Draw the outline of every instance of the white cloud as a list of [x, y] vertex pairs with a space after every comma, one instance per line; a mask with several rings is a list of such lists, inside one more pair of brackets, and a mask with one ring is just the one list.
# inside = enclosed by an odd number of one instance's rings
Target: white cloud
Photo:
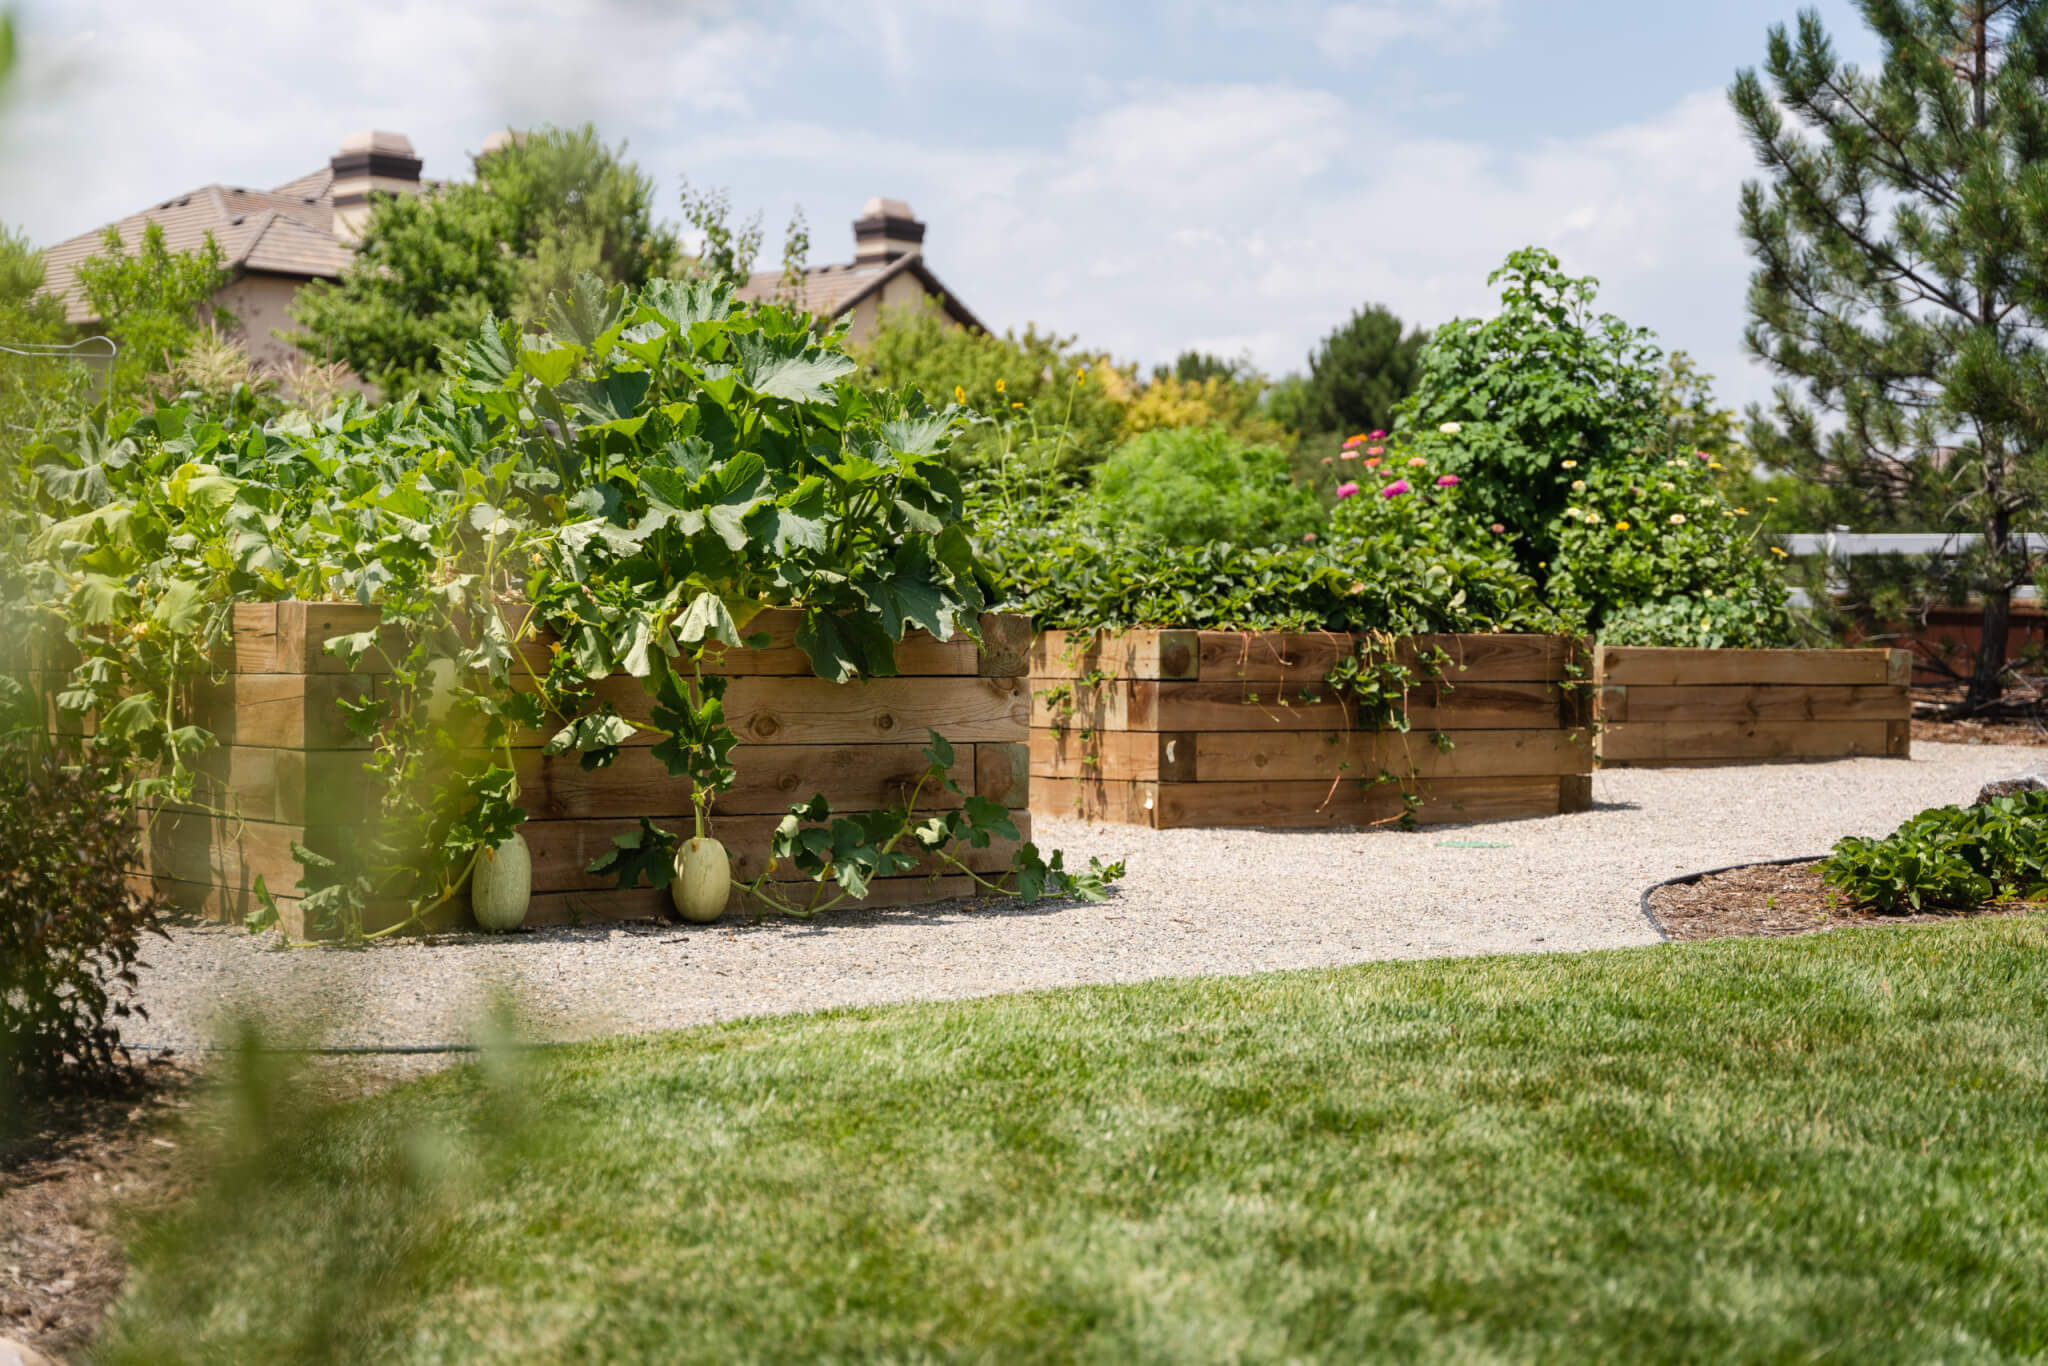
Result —
[[1322, 15], [1316, 40], [1320, 51], [1335, 60], [1348, 61], [1374, 58], [1391, 45], [1410, 40], [1449, 50], [1462, 50], [1496, 41], [1505, 27], [1499, 0], [1379, 0], [1367, 3], [1349, 3], [1332, 6]]

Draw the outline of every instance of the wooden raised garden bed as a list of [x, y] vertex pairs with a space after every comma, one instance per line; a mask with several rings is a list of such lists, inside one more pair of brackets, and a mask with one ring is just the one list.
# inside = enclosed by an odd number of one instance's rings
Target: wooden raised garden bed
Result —
[[1405, 791], [1420, 799], [1414, 814], [1422, 823], [1547, 816], [1589, 807], [1593, 754], [1586, 722], [1590, 665], [1579, 642], [1568, 638], [1522, 635], [1427, 637], [1405, 647], [1440, 647], [1451, 661], [1438, 678], [1413, 686], [1407, 699], [1408, 731], [1361, 729], [1356, 707], [1339, 699], [1325, 681], [1336, 664], [1356, 651], [1346, 635], [1146, 630], [1088, 637], [1048, 631], [1032, 651], [1031, 805], [1034, 812], [1168, 828], [1202, 826], [1324, 827], [1392, 822], [1402, 817]]
[[[793, 639], [799, 613], [771, 610], [750, 621], [747, 631], [771, 636], [768, 648], [708, 653], [707, 671], [733, 677], [724, 702], [739, 779], [713, 807], [713, 831], [734, 856], [734, 881], [754, 878], [766, 860], [770, 836], [789, 806], [822, 791], [837, 816], [897, 804], [924, 769], [928, 726], [954, 743], [959, 788], [1004, 803], [1028, 839], [1028, 620], [1017, 615], [983, 616], [984, 650], [962, 637], [944, 643], [915, 632], [897, 650], [901, 676], [841, 685], [818, 679]], [[220, 744], [196, 761], [215, 780], [207, 797], [232, 816], [187, 810], [148, 813], [145, 881], [182, 906], [215, 919], [238, 919], [255, 908], [258, 875], [278, 900], [288, 932], [304, 933], [294, 893], [302, 873], [289, 848], [293, 840], [323, 852], [343, 825], [369, 821], [376, 793], [362, 766], [368, 744], [349, 733], [336, 700], [377, 688], [383, 667], [372, 650], [353, 671], [324, 642], [376, 626], [375, 608], [287, 602], [236, 607], [234, 648], [218, 679], [197, 691], [193, 720], [217, 734]], [[527, 924], [668, 915], [668, 892], [644, 887], [624, 892], [583, 870], [643, 816], [679, 832], [690, 829], [690, 784], [671, 777], [650, 752], [657, 734], [641, 730], [610, 767], [585, 772], [576, 754], [545, 756], [543, 734], [524, 735], [513, 752], [535, 872]], [[974, 885], [965, 876], [905, 876], [874, 881], [866, 905], [901, 904], [970, 895]], [[628, 720], [645, 721], [650, 701], [638, 680], [619, 674], [596, 685]], [[999, 840], [986, 850], [955, 850], [978, 873], [1007, 869], [1014, 846]], [[964, 797], [927, 786], [920, 808], [957, 806]]]
[[1909, 757], [1911, 652], [1893, 649], [1766, 650], [1605, 647], [1598, 654], [1599, 757], [1608, 766], [1705, 766], [1777, 760], [1808, 760], [1863, 756]]

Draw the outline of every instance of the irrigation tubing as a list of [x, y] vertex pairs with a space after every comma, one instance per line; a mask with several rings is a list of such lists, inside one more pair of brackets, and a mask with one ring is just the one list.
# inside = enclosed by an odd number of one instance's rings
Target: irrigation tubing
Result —
[[1651, 907], [1652, 894], [1666, 887], [1694, 884], [1708, 877], [1752, 867], [1780, 866], [1817, 862], [1827, 855], [1805, 855], [1782, 858], [1754, 860], [1676, 875], [1653, 884], [1642, 891], [1639, 900], [1640, 910], [1662, 937], [1669, 940], [1668, 932]]
[[[307, 1056], [413, 1056], [482, 1054], [488, 1048], [502, 1048], [514, 1051], [538, 1051], [576, 1046], [580, 1041], [539, 1041], [490, 1045], [444, 1042], [396, 1045], [261, 1046], [252, 1051], [264, 1054]], [[1650, 885], [1639, 895], [1639, 910], [1664, 939], [1670, 936], [1650, 905], [1652, 894], [1666, 887], [1694, 884], [1708, 877], [1749, 867], [1776, 866], [1815, 862], [1826, 855], [1806, 855], [1794, 857], [1747, 861], [1677, 875]], [[126, 1051], [161, 1054], [196, 1053], [232, 1053], [244, 1051], [240, 1045], [208, 1044], [174, 1045], [147, 1043], [122, 1044]]]

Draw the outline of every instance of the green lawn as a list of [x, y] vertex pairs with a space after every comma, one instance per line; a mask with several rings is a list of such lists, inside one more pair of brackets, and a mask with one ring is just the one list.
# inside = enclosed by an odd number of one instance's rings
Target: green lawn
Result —
[[2034, 1356], [2048, 1339], [2048, 916], [1563, 956], [1464, 960], [1155, 984], [761, 1021], [544, 1055], [522, 1067], [467, 1068], [336, 1110], [270, 1112], [271, 1142], [236, 1159], [230, 1176], [137, 1238], [135, 1278], [101, 1349], [108, 1360], [916, 1361], [1659, 1360], [1997, 1361]]

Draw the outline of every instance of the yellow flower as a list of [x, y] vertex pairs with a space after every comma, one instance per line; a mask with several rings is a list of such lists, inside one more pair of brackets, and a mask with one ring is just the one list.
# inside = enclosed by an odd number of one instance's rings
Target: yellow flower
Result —
[[996, 382], [995, 388], [997, 393], [1002, 393], [1006, 391], [1006, 380], [999, 378]]
[[1780, 547], [1770, 546], [1771, 553], [1780, 557], [1785, 557], [1787, 552]]
[[954, 392], [956, 402], [965, 403], [966, 394], [963, 386], [956, 385]]
[[1738, 515], [1747, 515], [1747, 509], [1744, 507], [1738, 507], [1733, 511]]
[[1710, 461], [1707, 466], [1711, 470], [1722, 470], [1725, 468], [1721, 463]]
[[1774, 504], [1780, 501], [1775, 497], [1767, 497], [1766, 501], [1769, 503]]
[[1013, 409], [1023, 409], [1026, 405], [1020, 401], [1014, 401], [1009, 405]]
[[1630, 529], [1631, 523], [1625, 520], [1619, 520], [1615, 525], [1617, 531], [1626, 531]]
[[1567, 460], [1562, 462], [1562, 468], [1569, 470], [1577, 467], [1577, 460]]
[[1668, 520], [1673, 525], [1678, 525], [1683, 524], [1687, 520], [1684, 514], [1680, 513], [1672, 513]]

